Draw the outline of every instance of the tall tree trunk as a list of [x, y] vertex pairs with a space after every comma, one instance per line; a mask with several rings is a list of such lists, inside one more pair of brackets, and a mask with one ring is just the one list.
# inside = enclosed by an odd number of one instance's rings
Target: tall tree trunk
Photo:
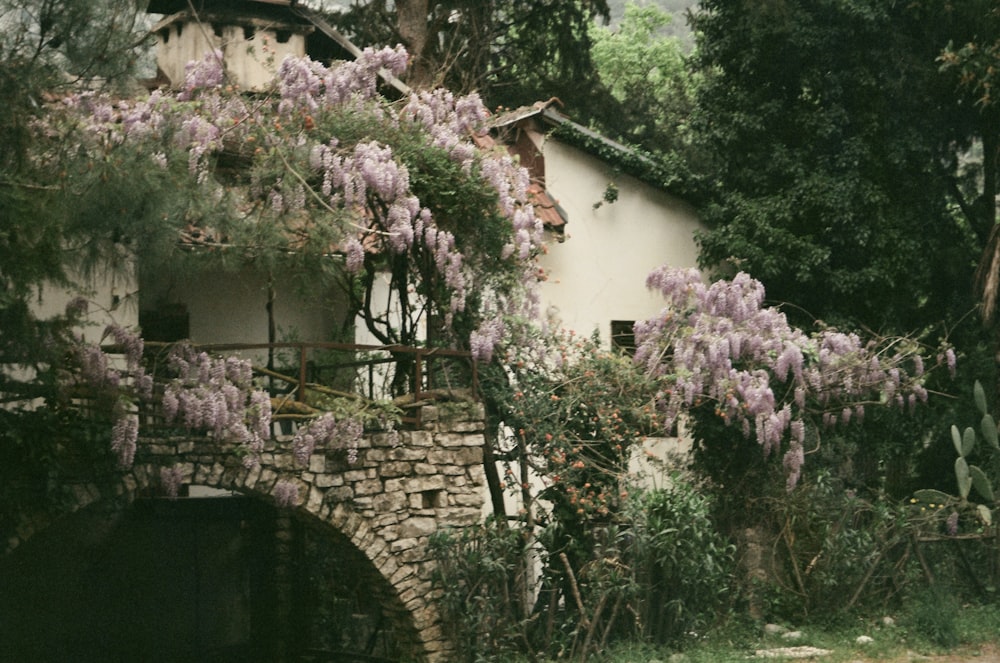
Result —
[[1000, 157], [1000, 134], [996, 133], [991, 126], [984, 124], [981, 131], [981, 136], [983, 151], [983, 190], [975, 209], [977, 217], [971, 220], [975, 227], [983, 229], [987, 238], [983, 255], [977, 269], [976, 280], [981, 294], [983, 319], [987, 323], [992, 322], [996, 309], [997, 299], [1000, 294], [1000, 230], [997, 226], [997, 216], [998, 164]]
[[400, 36], [411, 57], [411, 63], [407, 82], [410, 86], [418, 89], [429, 87], [431, 83], [432, 73], [425, 52], [428, 41], [428, 0], [396, 0], [397, 16], [397, 29]]

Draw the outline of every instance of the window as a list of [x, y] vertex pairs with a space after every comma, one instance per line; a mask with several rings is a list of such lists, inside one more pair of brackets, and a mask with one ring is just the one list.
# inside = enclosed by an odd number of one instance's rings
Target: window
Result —
[[634, 355], [636, 348], [634, 329], [634, 321], [612, 320], [610, 324], [611, 326], [611, 347], [630, 356]]
[[166, 304], [155, 310], [140, 310], [139, 321], [143, 334], [144, 339], [149, 341], [174, 342], [190, 338], [190, 324], [188, 311], [184, 304]]

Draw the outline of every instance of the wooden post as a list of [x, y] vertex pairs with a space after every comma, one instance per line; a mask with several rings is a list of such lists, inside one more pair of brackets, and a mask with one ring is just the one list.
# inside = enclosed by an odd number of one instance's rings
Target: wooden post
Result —
[[299, 370], [299, 379], [297, 391], [297, 400], [302, 403], [305, 404], [307, 400], [306, 395], [306, 348], [304, 344], [300, 344], [299, 351], [299, 359], [300, 363]]

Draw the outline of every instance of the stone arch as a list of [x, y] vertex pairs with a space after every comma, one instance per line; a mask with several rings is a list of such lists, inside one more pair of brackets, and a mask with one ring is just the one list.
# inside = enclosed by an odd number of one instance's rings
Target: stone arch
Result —
[[[179, 466], [184, 483], [235, 491], [268, 500], [278, 480], [292, 480], [299, 486], [300, 498], [295, 511], [340, 533], [363, 555], [386, 584], [384, 607], [414, 660], [445, 661], [453, 649], [443, 632], [432, 586], [434, 563], [428, 552], [429, 537], [440, 528], [468, 526], [479, 521], [484, 500], [482, 454], [484, 413], [481, 404], [464, 403], [442, 406], [424, 405], [417, 418], [421, 423], [417, 429], [399, 431], [398, 436], [381, 433], [366, 435], [360, 443], [357, 462], [348, 465], [341, 449], [316, 448], [306, 467], [295, 464], [288, 441], [272, 440], [263, 453], [259, 467], [245, 468], [230, 449], [204, 438], [141, 439], [133, 468], [113, 476], [66, 483], [63, 487], [69, 497], [64, 513], [72, 513], [102, 502], [124, 504], [161, 490], [160, 468]], [[6, 540], [7, 554], [55, 520], [52, 513], [25, 514]]]

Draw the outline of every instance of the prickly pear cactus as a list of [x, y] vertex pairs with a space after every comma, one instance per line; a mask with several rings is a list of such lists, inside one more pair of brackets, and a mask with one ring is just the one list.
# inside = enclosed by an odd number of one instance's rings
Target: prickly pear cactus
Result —
[[[954, 465], [954, 469], [958, 493], [957, 497], [937, 490], [928, 489], [915, 491], [910, 503], [921, 509], [922, 513], [927, 511], [928, 506], [934, 511], [939, 512], [949, 507], [954, 514], [966, 509], [974, 509], [979, 519], [988, 527], [993, 524], [993, 510], [996, 504], [995, 494], [990, 480], [986, 473], [980, 466], [970, 463], [970, 457], [976, 449], [978, 438], [975, 429], [968, 427], [962, 431], [954, 424], [951, 429], [951, 436], [957, 455]], [[979, 429], [983, 439], [992, 450], [1000, 451], [997, 423], [989, 412], [985, 392], [981, 384], [976, 380], [973, 393], [976, 406], [982, 416]], [[969, 498], [973, 491], [982, 501], [978, 503], [970, 503]]]

